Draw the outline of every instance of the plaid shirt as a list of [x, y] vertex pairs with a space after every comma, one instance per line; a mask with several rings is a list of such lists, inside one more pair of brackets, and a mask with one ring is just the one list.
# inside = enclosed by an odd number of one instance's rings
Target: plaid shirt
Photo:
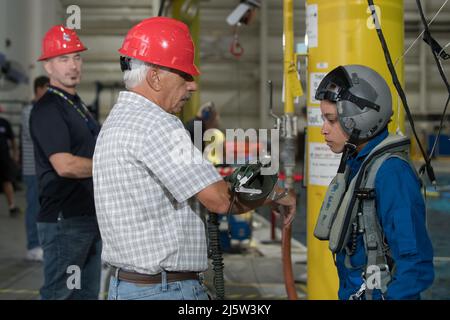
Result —
[[[204, 223], [198, 213], [194, 212], [190, 198], [209, 185], [222, 179], [215, 168], [209, 163], [196, 164], [179, 161], [174, 155], [181, 146], [201, 157], [200, 153], [193, 145], [180, 120], [144, 97], [131, 92], [121, 92], [118, 100], [104, 124], [98, 138], [93, 159], [93, 175], [96, 212], [103, 242], [102, 259], [111, 265], [140, 273], [155, 274], [163, 271], [203, 271], [207, 269], [207, 252]], [[175, 138], [174, 132], [179, 133]]]

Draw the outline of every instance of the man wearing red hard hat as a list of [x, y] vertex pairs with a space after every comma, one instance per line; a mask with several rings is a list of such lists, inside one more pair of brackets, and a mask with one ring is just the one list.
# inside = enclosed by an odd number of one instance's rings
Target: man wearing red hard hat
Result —
[[77, 85], [80, 84], [82, 60], [80, 53], [86, 49], [74, 31], [60, 25], [51, 28], [45, 35], [42, 42], [42, 53], [40, 59], [50, 79], [50, 84], [47, 91], [32, 109], [30, 119], [30, 131], [35, 150], [36, 172], [39, 184], [40, 211], [37, 218], [39, 238], [44, 254], [44, 283], [40, 291], [41, 299], [97, 299], [100, 285], [101, 261], [101, 240], [95, 213], [92, 177], [92, 159], [97, 136], [100, 129], [98, 124], [76, 92]]
[[[199, 275], [207, 269], [207, 244], [205, 236], [205, 227], [201, 217], [191, 208], [195, 196], [209, 211], [219, 213], [244, 213], [262, 203], [245, 203], [239, 198], [234, 202], [227, 185], [210, 162], [203, 161], [200, 151], [194, 147], [181, 121], [176, 117], [197, 87], [193, 77], [200, 73], [194, 63], [194, 46], [187, 25], [174, 19], [163, 17], [154, 17], [142, 21], [129, 31], [119, 51], [124, 80], [128, 91], [120, 92], [118, 100], [102, 127], [96, 146], [93, 162], [94, 193], [98, 220], [103, 243], [102, 259], [112, 266], [113, 274], [109, 289], [109, 299], [167, 299], [186, 300], [209, 299]], [[295, 197], [291, 194], [276, 201], [287, 208], [287, 223], [291, 222], [295, 209]], [[180, 148], [195, 156], [189, 159], [176, 157]], [[271, 199], [264, 203], [273, 203]]]

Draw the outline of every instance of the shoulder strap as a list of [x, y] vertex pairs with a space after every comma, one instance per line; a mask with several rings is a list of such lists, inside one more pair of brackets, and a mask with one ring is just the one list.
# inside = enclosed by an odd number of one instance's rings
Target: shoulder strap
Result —
[[[359, 226], [364, 230], [363, 236], [364, 244], [367, 256], [367, 263], [365, 267], [365, 272], [364, 276], [366, 284], [366, 299], [371, 300], [374, 289], [380, 289], [383, 294], [387, 291], [387, 285], [391, 280], [391, 276], [386, 256], [390, 248], [385, 244], [383, 230], [380, 225], [376, 211], [376, 195], [362, 200], [362, 216], [359, 222], [363, 225]], [[388, 153], [376, 159], [372, 165], [368, 169], [368, 175], [364, 185], [364, 190], [373, 190], [375, 181], [376, 174], [384, 161], [392, 155]]]

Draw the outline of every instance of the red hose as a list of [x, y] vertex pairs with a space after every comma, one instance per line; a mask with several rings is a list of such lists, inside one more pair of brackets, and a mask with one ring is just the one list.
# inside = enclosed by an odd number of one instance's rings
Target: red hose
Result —
[[271, 240], [274, 241], [276, 240], [276, 234], [275, 229], [276, 231], [276, 215], [272, 210], [271, 215]]
[[295, 280], [293, 274], [292, 262], [291, 255], [291, 235], [292, 225], [291, 224], [287, 225], [284, 225], [282, 231], [282, 261], [284, 278], [285, 282], [285, 286], [289, 301], [290, 300], [298, 300], [297, 291], [295, 285]]

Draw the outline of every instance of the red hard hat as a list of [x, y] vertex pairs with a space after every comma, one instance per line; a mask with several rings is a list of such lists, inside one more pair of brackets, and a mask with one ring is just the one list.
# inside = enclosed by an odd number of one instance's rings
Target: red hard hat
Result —
[[194, 60], [195, 48], [187, 26], [183, 23], [175, 19], [164, 17], [152, 17], [142, 21], [131, 29], [126, 36], [122, 45], [119, 51], [122, 55], [150, 63], [182, 71], [193, 76], [199, 75], [199, 71], [194, 64]]
[[74, 30], [67, 28], [62, 25], [52, 26], [45, 35], [42, 41], [42, 53], [38, 60], [39, 61], [45, 60], [51, 58], [58, 56], [88, 50], [82, 43]]

